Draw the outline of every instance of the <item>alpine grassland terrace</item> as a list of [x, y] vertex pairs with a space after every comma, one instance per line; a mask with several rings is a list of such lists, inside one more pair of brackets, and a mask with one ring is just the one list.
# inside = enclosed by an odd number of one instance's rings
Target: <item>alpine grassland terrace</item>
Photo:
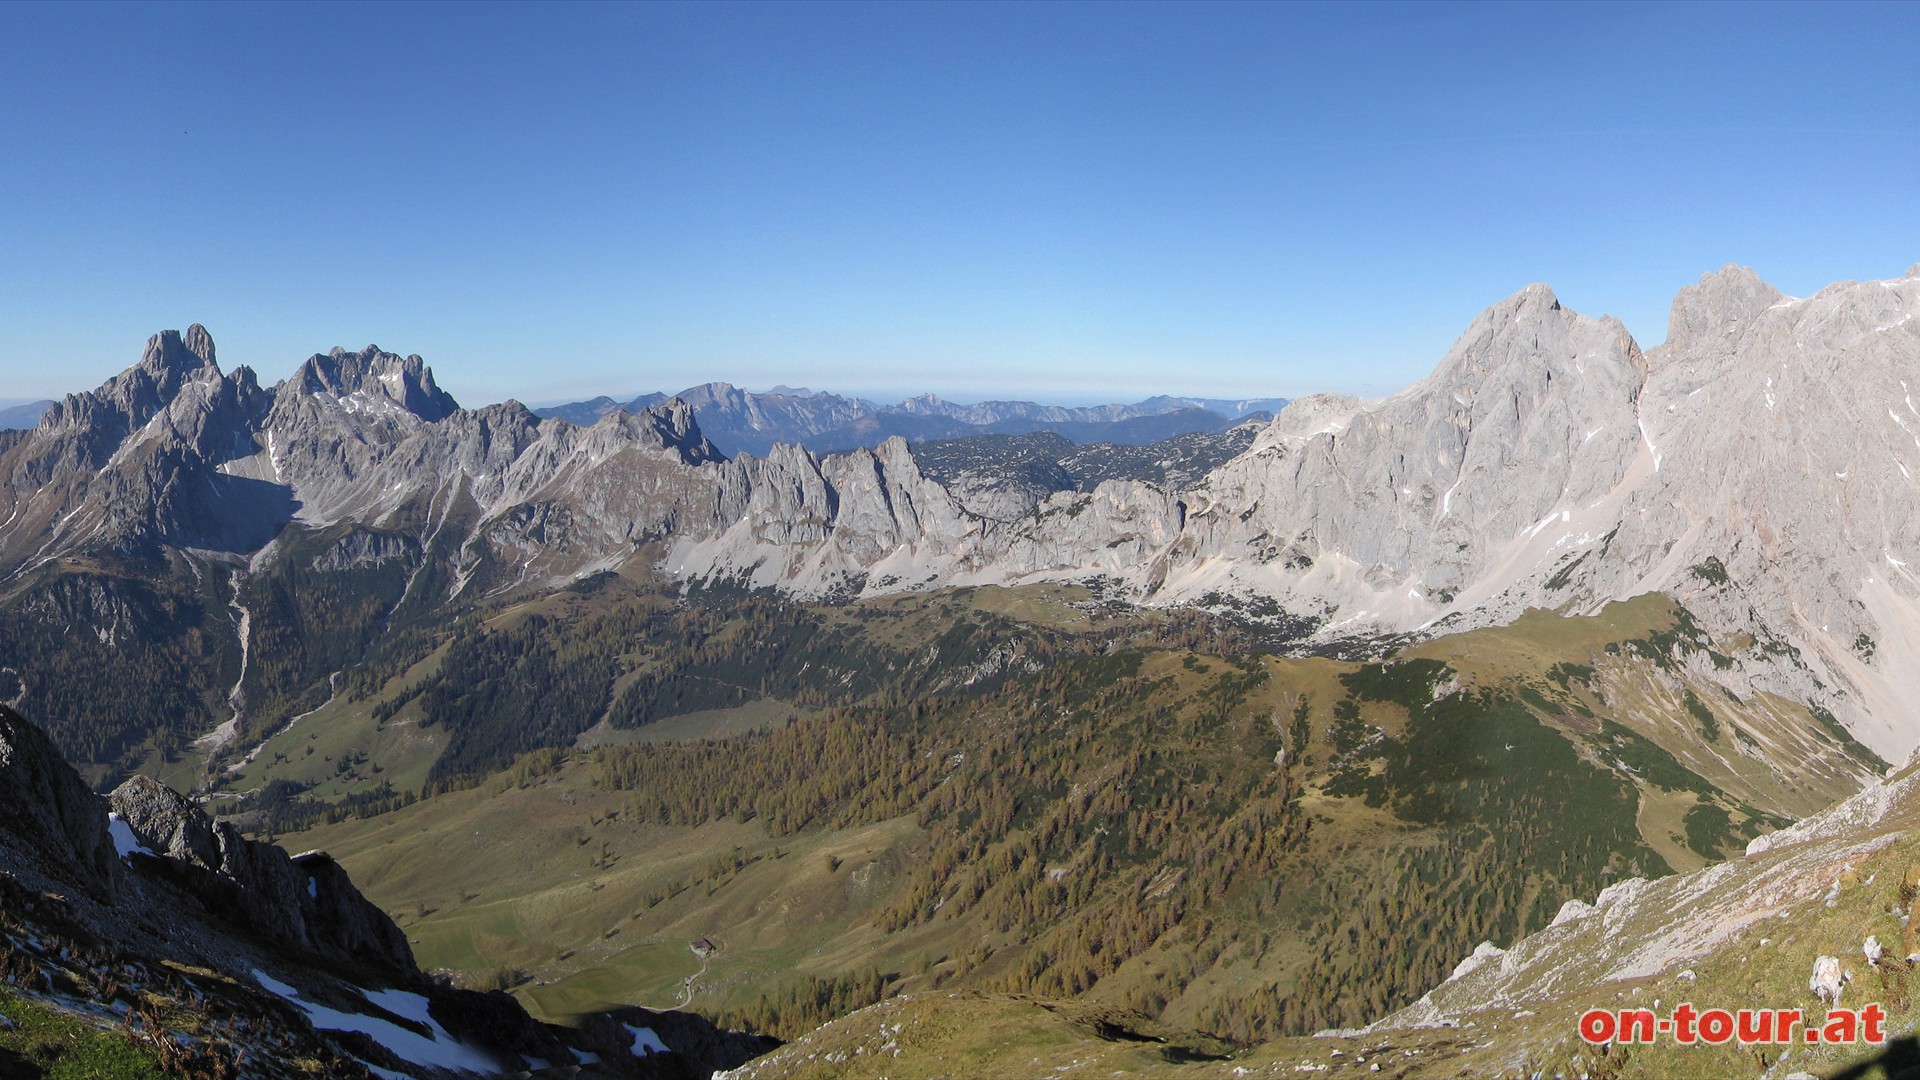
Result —
[[[1656, 596], [1581, 619], [1534, 613], [1518, 625], [1439, 638], [1371, 663], [1279, 655], [1248, 627], [1196, 613], [1134, 609], [1070, 588], [956, 590], [827, 606], [721, 589], [665, 594], [637, 578], [609, 575], [575, 590], [477, 611], [443, 642], [437, 667], [364, 692], [386, 725], [417, 724], [452, 736], [411, 806], [300, 796], [243, 812], [263, 828], [322, 823], [292, 841], [331, 850], [406, 927], [424, 962], [510, 987], [536, 1011], [557, 1017], [622, 1001], [674, 1005], [691, 986], [691, 1008], [790, 1038], [857, 1006], [906, 993], [959, 990], [1103, 1002], [1176, 1029], [1209, 1033], [1237, 1044], [1368, 1022], [1418, 997], [1482, 940], [1511, 941], [1615, 881], [1694, 867], [1847, 790], [1866, 767], [1826, 740], [1808, 711], [1765, 697], [1742, 703], [1685, 677], [1684, 609]], [[728, 737], [632, 740], [671, 712], [717, 725], [762, 701], [776, 720]], [[1793, 782], [1724, 749], [1730, 732], [1810, 748]], [[1687, 693], [1716, 716], [1717, 734], [1692, 716]], [[704, 937], [719, 951], [696, 961], [686, 943]]]

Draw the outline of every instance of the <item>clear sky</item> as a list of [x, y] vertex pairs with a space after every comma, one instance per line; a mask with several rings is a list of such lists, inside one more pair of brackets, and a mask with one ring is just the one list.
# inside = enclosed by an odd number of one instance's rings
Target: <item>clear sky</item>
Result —
[[1532, 281], [1547, 281], [1574, 310], [1620, 315], [1645, 346], [1661, 341], [1672, 292], [1725, 262], [1743, 262], [1796, 296], [1844, 278], [1898, 277], [1920, 255], [1920, 5], [940, 5], [24, 4], [0, 4], [0, 399], [87, 389], [133, 361], [150, 332], [200, 321], [215, 335], [223, 365], [251, 364], [268, 384], [335, 343], [421, 353], [462, 402], [559, 400], [728, 380], [757, 390], [779, 383], [875, 394], [1127, 401], [1155, 392], [1224, 396], [1391, 391], [1425, 374], [1476, 312]]

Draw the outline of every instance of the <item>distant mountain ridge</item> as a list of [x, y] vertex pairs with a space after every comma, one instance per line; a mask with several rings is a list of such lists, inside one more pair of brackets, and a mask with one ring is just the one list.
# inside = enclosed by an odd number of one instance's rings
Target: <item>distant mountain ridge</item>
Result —
[[[244, 367], [222, 374], [204, 328], [156, 335], [135, 367], [50, 409], [37, 429], [0, 438], [0, 667], [48, 669], [47, 634], [63, 636], [70, 652], [161, 635], [232, 665], [194, 691], [231, 715], [261, 708], [263, 670], [244, 661], [268, 577], [342, 566], [366, 575], [372, 622], [337, 628], [366, 635], [509, 589], [550, 589], [636, 561], [678, 580], [824, 599], [943, 587], [1099, 579], [1133, 602], [1275, 612], [1313, 627], [1325, 647], [1509, 622], [1530, 607], [1578, 614], [1653, 591], [1683, 599], [1715, 643], [1717, 676], [1731, 693], [1769, 692], [1816, 706], [1888, 759], [1920, 744], [1906, 707], [1920, 687], [1920, 547], [1920, 412], [1911, 392], [1920, 352], [1920, 271], [1893, 281], [1837, 284], [1808, 299], [1785, 298], [1744, 267], [1728, 267], [1679, 292], [1668, 342], [1644, 353], [1619, 321], [1569, 312], [1545, 285], [1528, 286], [1479, 315], [1425, 380], [1378, 402], [1319, 395], [1289, 403], [1243, 452], [1205, 473], [1152, 480], [1131, 467], [1082, 491], [1034, 473], [1013, 501], [994, 501], [990, 474], [948, 487], [923, 468], [903, 437], [837, 455], [786, 444], [728, 459], [697, 410], [707, 406], [722, 434], [864, 422], [960, 425], [923, 398], [920, 413], [873, 414], [866, 403], [814, 392], [755, 395], [721, 384], [633, 412], [615, 408], [586, 428], [509, 402], [468, 411], [438, 390], [423, 362], [372, 348], [318, 355], [269, 390]], [[323, 680], [364, 646], [345, 643], [305, 660], [299, 679]], [[24, 701], [66, 739], [68, 715], [30, 684]], [[128, 748], [112, 738], [78, 758], [110, 762]], [[181, 698], [163, 714], [205, 716]], [[100, 562], [140, 559], [137, 573]]]
[[1136, 403], [1072, 407], [1021, 401], [991, 401], [961, 405], [928, 393], [891, 405], [814, 390], [779, 386], [758, 394], [722, 381], [687, 388], [675, 395], [646, 393], [623, 403], [607, 396], [532, 410], [542, 418], [558, 417], [588, 427], [613, 411], [641, 412], [677, 398], [690, 404], [704, 434], [728, 457], [743, 453], [766, 456], [776, 444], [800, 445], [819, 454], [875, 446], [896, 434], [913, 442], [988, 434], [1020, 435], [1050, 430], [1076, 443], [1110, 442], [1136, 446], [1190, 433], [1220, 434], [1251, 415], [1278, 413], [1288, 399], [1223, 399], [1157, 396]]
[[[1425, 380], [1376, 402], [1320, 394], [1229, 434], [1139, 448], [1075, 446], [1063, 434], [983, 435], [822, 454], [792, 443], [727, 458], [696, 411], [713, 409], [715, 431], [769, 431], [785, 423], [962, 425], [925, 401], [919, 413], [863, 414], [870, 404], [796, 389], [758, 396], [722, 385], [577, 424], [508, 403], [467, 410], [440, 391], [422, 360], [372, 348], [317, 354], [270, 388], [244, 368], [222, 372], [205, 328], [156, 334], [134, 367], [56, 405], [33, 431], [0, 434], [0, 691], [38, 718], [97, 787], [148, 766], [216, 780], [271, 746], [320, 759], [316, 778], [356, 776], [366, 759], [308, 745], [357, 700], [371, 740], [404, 728], [417, 786], [573, 744], [588, 722], [606, 730], [770, 700], [858, 677], [846, 657], [893, 671], [918, 662], [919, 646], [886, 660], [875, 610], [898, 607], [939, 647], [959, 605], [987, 604], [1087, 623], [1102, 671], [1125, 659], [1103, 625], [1111, 611], [1274, 631], [1262, 643], [1297, 660], [1351, 665], [1230, 714], [1259, 736], [1240, 761], [1299, 770], [1298, 749], [1320, 743], [1321, 797], [1361, 801], [1436, 790], [1418, 771], [1467, 748], [1490, 767], [1462, 776], [1554, 784], [1577, 770], [1636, 787], [1665, 815], [1618, 819], [1653, 849], [1704, 856], [1877, 773], [1920, 743], [1909, 705], [1920, 679], [1920, 525], [1920, 411], [1909, 386], [1920, 366], [1920, 267], [1901, 280], [1837, 284], [1810, 298], [1786, 298], [1743, 267], [1726, 267], [1678, 293], [1667, 343], [1644, 351], [1617, 320], [1569, 312], [1545, 285], [1528, 286], [1475, 317]], [[1501, 765], [1520, 743], [1493, 727], [1479, 744], [1459, 740], [1455, 709], [1503, 722], [1494, 694], [1575, 736], [1561, 773]], [[999, 672], [1036, 671], [1023, 644], [955, 635], [970, 686]], [[1619, 619], [1623, 600], [1636, 625], [1555, 657], [1538, 654], [1573, 615]], [[1424, 649], [1473, 629], [1457, 667], [1366, 665], [1392, 648]], [[1544, 925], [1553, 901], [1488, 853], [1512, 894], [1513, 927]], [[1340, 710], [1328, 681], [1406, 709], [1407, 721]], [[1111, 829], [1017, 868], [1034, 884]], [[1086, 715], [1108, 722], [1116, 710], [1064, 678]], [[1532, 681], [1514, 684], [1487, 656], [1527, 658]], [[903, 744], [903, 761], [966, 762], [947, 751]], [[1119, 896], [1155, 897], [1153, 858]], [[1199, 624], [1168, 629], [1208, 649], [1215, 631]], [[932, 921], [946, 885], [908, 906]], [[1647, 873], [1589, 857], [1581, 873]], [[1163, 676], [1215, 670], [1165, 657]], [[1110, 683], [1115, 696], [1155, 691], [1151, 681]], [[1817, 760], [1832, 764], [1818, 792], [1806, 786]], [[1247, 843], [1275, 832], [1248, 817]], [[824, 882], [839, 863], [804, 862]], [[1393, 906], [1366, 916], [1401, 928]], [[951, 791], [990, 790], [987, 773]], [[783, 627], [771, 609], [809, 612]], [[902, 683], [888, 703], [925, 696]], [[995, 797], [1009, 826], [1019, 801]], [[1586, 806], [1621, 808], [1598, 789]]]
[[29, 429], [37, 425], [42, 415], [56, 403], [50, 400], [41, 400], [0, 408], [0, 430]]

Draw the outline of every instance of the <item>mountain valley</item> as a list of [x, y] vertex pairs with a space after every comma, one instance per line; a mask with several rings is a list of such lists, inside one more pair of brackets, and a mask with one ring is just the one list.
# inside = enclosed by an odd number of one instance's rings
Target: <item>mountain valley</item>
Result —
[[[1573, 1019], [1603, 993], [1802, 1005], [1813, 957], [1905, 938], [1915, 724], [1907, 703], [1920, 662], [1920, 532], [1911, 520], [1920, 424], [1907, 384], [1920, 379], [1920, 272], [1789, 299], [1737, 266], [1680, 291], [1665, 344], [1643, 351], [1617, 320], [1582, 317], [1532, 285], [1477, 317], [1427, 379], [1387, 399], [1224, 402], [1174, 398], [1091, 410], [917, 398], [893, 407], [784, 387], [758, 396], [718, 383], [672, 398], [461, 408], [417, 356], [333, 349], [268, 388], [245, 366], [223, 372], [204, 328], [154, 335], [137, 365], [0, 439], [0, 693], [95, 790], [174, 790], [196, 830], [320, 851], [402, 944], [389, 989], [461, 1002], [504, 991], [527, 1039], [602, 1039], [629, 1005], [685, 1013], [701, 1039], [765, 1038], [743, 1076], [938, 1075], [955, 1060], [973, 1071], [1332, 1071], [1639, 1076], [1791, 1071], [1761, 1050], [1585, 1047]], [[131, 938], [114, 947], [219, 973], [239, 1009], [272, 1012], [293, 983], [306, 1002], [385, 993], [326, 956], [247, 984], [252, 943], [187, 954]], [[0, 867], [35, 896], [75, 888], [25, 855]], [[69, 993], [12, 979], [8, 993], [119, 1024]], [[171, 880], [137, 855], [101, 862], [103, 879]], [[353, 1055], [386, 1070], [433, 1069], [353, 1042]], [[1904, 967], [1855, 973], [1904, 1003]], [[277, 1019], [320, 1062], [332, 1037]], [[114, 901], [94, 899], [82, 921], [105, 938]], [[1838, 1069], [1846, 1055], [1795, 1051], [1790, 1059]]]

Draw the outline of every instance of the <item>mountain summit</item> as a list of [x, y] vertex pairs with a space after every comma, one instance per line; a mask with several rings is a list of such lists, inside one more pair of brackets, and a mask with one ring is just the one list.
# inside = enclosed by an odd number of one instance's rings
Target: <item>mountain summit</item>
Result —
[[[1478, 315], [1424, 381], [1376, 402], [1317, 396], [1290, 404], [1236, 457], [1174, 491], [1135, 479], [1109, 479], [1081, 492], [1048, 482], [1004, 505], [971, 470], [962, 493], [931, 479], [903, 440], [824, 457], [795, 446], [724, 460], [686, 399], [606, 413], [585, 427], [508, 403], [467, 411], [438, 389], [424, 363], [371, 348], [318, 355], [270, 391], [243, 368], [222, 377], [205, 331], [156, 335], [139, 364], [91, 393], [70, 396], [35, 430], [0, 448], [0, 576], [54, 582], [64, 559], [103, 551], [142, 557], [185, 551], [236, 561], [242, 578], [270, 571], [282, 554], [354, 529], [326, 565], [379, 549], [405, 568], [392, 601], [417, 611], [513, 588], [557, 585], [640, 558], [683, 580], [736, 583], [816, 598], [931, 587], [1100, 578], [1139, 602], [1240, 607], [1270, 604], [1329, 643], [1505, 623], [1532, 606], [1577, 614], [1654, 590], [1681, 598], [1714, 643], [1730, 693], [1766, 690], [1819, 705], [1881, 754], [1898, 757], [1920, 742], [1903, 704], [1920, 691], [1920, 480], [1920, 375], [1920, 278], [1837, 284], [1810, 298], [1784, 298], [1747, 268], [1728, 267], [1679, 292], [1670, 341], [1644, 354], [1619, 321], [1571, 312], [1543, 285], [1528, 286]], [[718, 383], [708, 389], [747, 423], [773, 423], [773, 408], [840, 409], [832, 395], [752, 396]]]
[[369, 345], [356, 354], [337, 347], [325, 355], [315, 354], [301, 368], [289, 383], [308, 395], [325, 394], [368, 407], [395, 406], [429, 422], [443, 419], [458, 409], [458, 404], [435, 384], [432, 373], [417, 354], [402, 358]]
[[[1327, 639], [1506, 622], [1530, 606], [1578, 613], [1652, 590], [1680, 596], [1725, 646], [1727, 687], [1738, 694], [1760, 687], [1828, 707], [1877, 751], [1899, 757], [1920, 741], [1901, 704], [1920, 689], [1920, 580], [1908, 569], [1920, 556], [1920, 522], [1912, 508], [1920, 462], [1920, 414], [1911, 386], [1920, 367], [1920, 278], [1835, 285], [1808, 299], [1785, 298], [1744, 267], [1706, 275], [1675, 298], [1673, 340], [1645, 354], [1617, 320], [1587, 318], [1564, 308], [1545, 286], [1529, 286], [1478, 316], [1426, 380], [1379, 402], [1312, 399], [1291, 404], [1247, 452], [1165, 504], [1123, 489], [1059, 498], [1032, 520], [965, 536], [932, 536], [888, 562], [918, 567], [916, 574], [873, 573], [863, 588], [1113, 574], [1159, 604], [1256, 594], [1317, 618]], [[698, 577], [738, 573], [772, 552], [707, 559], [697, 550], [673, 567]], [[789, 588], [824, 587], [793, 576]]]
[[1751, 268], [1729, 263], [1719, 271], [1702, 274], [1698, 284], [1681, 288], [1671, 307], [1666, 346], [1674, 350], [1703, 347], [1711, 348], [1729, 334], [1733, 334], [1784, 298], [1780, 292], [1765, 282]]

